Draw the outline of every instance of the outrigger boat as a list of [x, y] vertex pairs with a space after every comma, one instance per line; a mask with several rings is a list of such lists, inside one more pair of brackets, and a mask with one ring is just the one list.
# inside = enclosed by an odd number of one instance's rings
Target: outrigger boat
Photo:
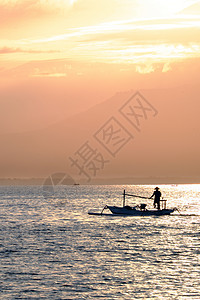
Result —
[[178, 209], [176, 208], [172, 208], [170, 209], [166, 207], [166, 204], [167, 200], [162, 199], [161, 201], [160, 199], [161, 205], [161, 209], [150, 209], [150, 210], [146, 208], [147, 205], [143, 203], [139, 205], [133, 206], [133, 207], [126, 205], [126, 201], [125, 196], [141, 198], [145, 199], [149, 199], [150, 198], [135, 195], [127, 194], [124, 189], [123, 196], [123, 206], [119, 207], [118, 206], [114, 206], [106, 205], [100, 213], [99, 212], [89, 211], [88, 214], [93, 215], [109, 215], [107, 214], [103, 213], [105, 209], [109, 209], [112, 215], [131, 216], [156, 216], [169, 215]]

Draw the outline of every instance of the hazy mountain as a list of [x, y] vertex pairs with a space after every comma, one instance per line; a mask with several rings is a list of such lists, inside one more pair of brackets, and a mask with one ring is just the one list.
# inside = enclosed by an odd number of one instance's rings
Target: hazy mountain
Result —
[[[121, 114], [119, 110], [136, 91], [130, 91], [122, 93], [118, 93], [111, 98], [95, 106], [88, 110], [42, 130], [32, 132], [13, 134], [9, 134], [0, 136], [1, 147], [0, 166], [1, 164], [0, 177], [26, 176], [24, 177], [45, 176], [57, 172], [66, 172], [83, 180], [87, 178], [82, 174], [78, 177], [79, 169], [75, 166], [72, 167], [69, 158], [78, 159], [78, 155], [76, 152], [87, 141], [96, 153], [101, 153], [106, 161], [105, 165], [100, 167], [95, 176], [92, 172], [92, 178], [99, 177], [149, 177], [200, 178], [199, 173], [200, 162], [199, 158], [200, 146], [199, 140], [200, 136], [199, 111], [200, 106], [199, 101], [200, 88], [182, 87], [182, 88], [159, 90], [143, 90], [141, 93], [158, 113], [155, 118], [151, 112], [147, 112], [147, 119], [140, 117], [141, 126], [139, 126], [140, 132]], [[121, 124], [126, 131], [135, 137], [131, 139], [114, 155], [108, 151], [108, 139], [100, 143], [98, 139], [106, 123], [112, 117]], [[110, 130], [118, 131], [114, 123], [110, 126]], [[115, 144], [120, 147], [120, 140], [118, 139]], [[137, 112], [142, 115], [142, 110]], [[115, 137], [117, 140], [117, 133]]]
[[137, 65], [118, 65], [99, 63], [78, 63], [67, 60], [37, 61], [27, 63], [0, 73], [0, 134], [23, 132], [39, 130], [56, 123], [78, 113], [85, 111], [119, 91], [129, 90], [130, 88], [151, 89], [168, 89], [174, 86], [185, 85], [189, 85], [198, 86], [200, 61], [197, 59], [189, 59], [182, 62], [162, 64], [163, 63], [152, 65], [154, 71], [149, 73], [141, 74], [136, 71]]

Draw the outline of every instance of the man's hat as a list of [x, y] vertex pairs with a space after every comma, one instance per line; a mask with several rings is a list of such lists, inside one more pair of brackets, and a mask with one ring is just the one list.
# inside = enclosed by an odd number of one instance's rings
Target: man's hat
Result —
[[159, 190], [158, 186], [157, 188], [156, 186], [155, 190]]

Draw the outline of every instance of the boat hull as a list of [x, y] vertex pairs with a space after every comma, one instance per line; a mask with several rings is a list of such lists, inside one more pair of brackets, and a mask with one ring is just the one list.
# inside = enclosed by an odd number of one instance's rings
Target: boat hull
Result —
[[129, 208], [125, 207], [107, 206], [107, 208], [113, 213], [111, 214], [120, 215], [137, 216], [155, 216], [170, 215], [176, 209], [163, 209], [159, 210], [155, 209], [149, 210], [142, 210], [132, 207], [134, 208], [128, 207]]

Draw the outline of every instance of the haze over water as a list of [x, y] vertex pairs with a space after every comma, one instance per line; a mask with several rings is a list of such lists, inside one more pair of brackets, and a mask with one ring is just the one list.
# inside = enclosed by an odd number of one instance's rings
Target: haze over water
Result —
[[[126, 186], [55, 186], [52, 194], [44, 194], [43, 186], [31, 187], [0, 187], [1, 233], [0, 249], [1, 255], [1, 299], [68, 299], [72, 300], [85, 299], [127, 299], [199, 299], [200, 289], [200, 242], [199, 237], [200, 213], [199, 209], [200, 191], [200, 185], [159, 185], [164, 198], [168, 199], [168, 207], [177, 207], [182, 215], [177, 212], [171, 216], [155, 217], [131, 217], [91, 216], [87, 214], [88, 210], [95, 208], [102, 209], [105, 204], [121, 205], [123, 189], [134, 194], [146, 196], [151, 196], [155, 186], [146, 185], [136, 186], [132, 185]], [[142, 199], [127, 200], [129, 205], [140, 204]], [[152, 205], [152, 200], [147, 200], [148, 206]]]

